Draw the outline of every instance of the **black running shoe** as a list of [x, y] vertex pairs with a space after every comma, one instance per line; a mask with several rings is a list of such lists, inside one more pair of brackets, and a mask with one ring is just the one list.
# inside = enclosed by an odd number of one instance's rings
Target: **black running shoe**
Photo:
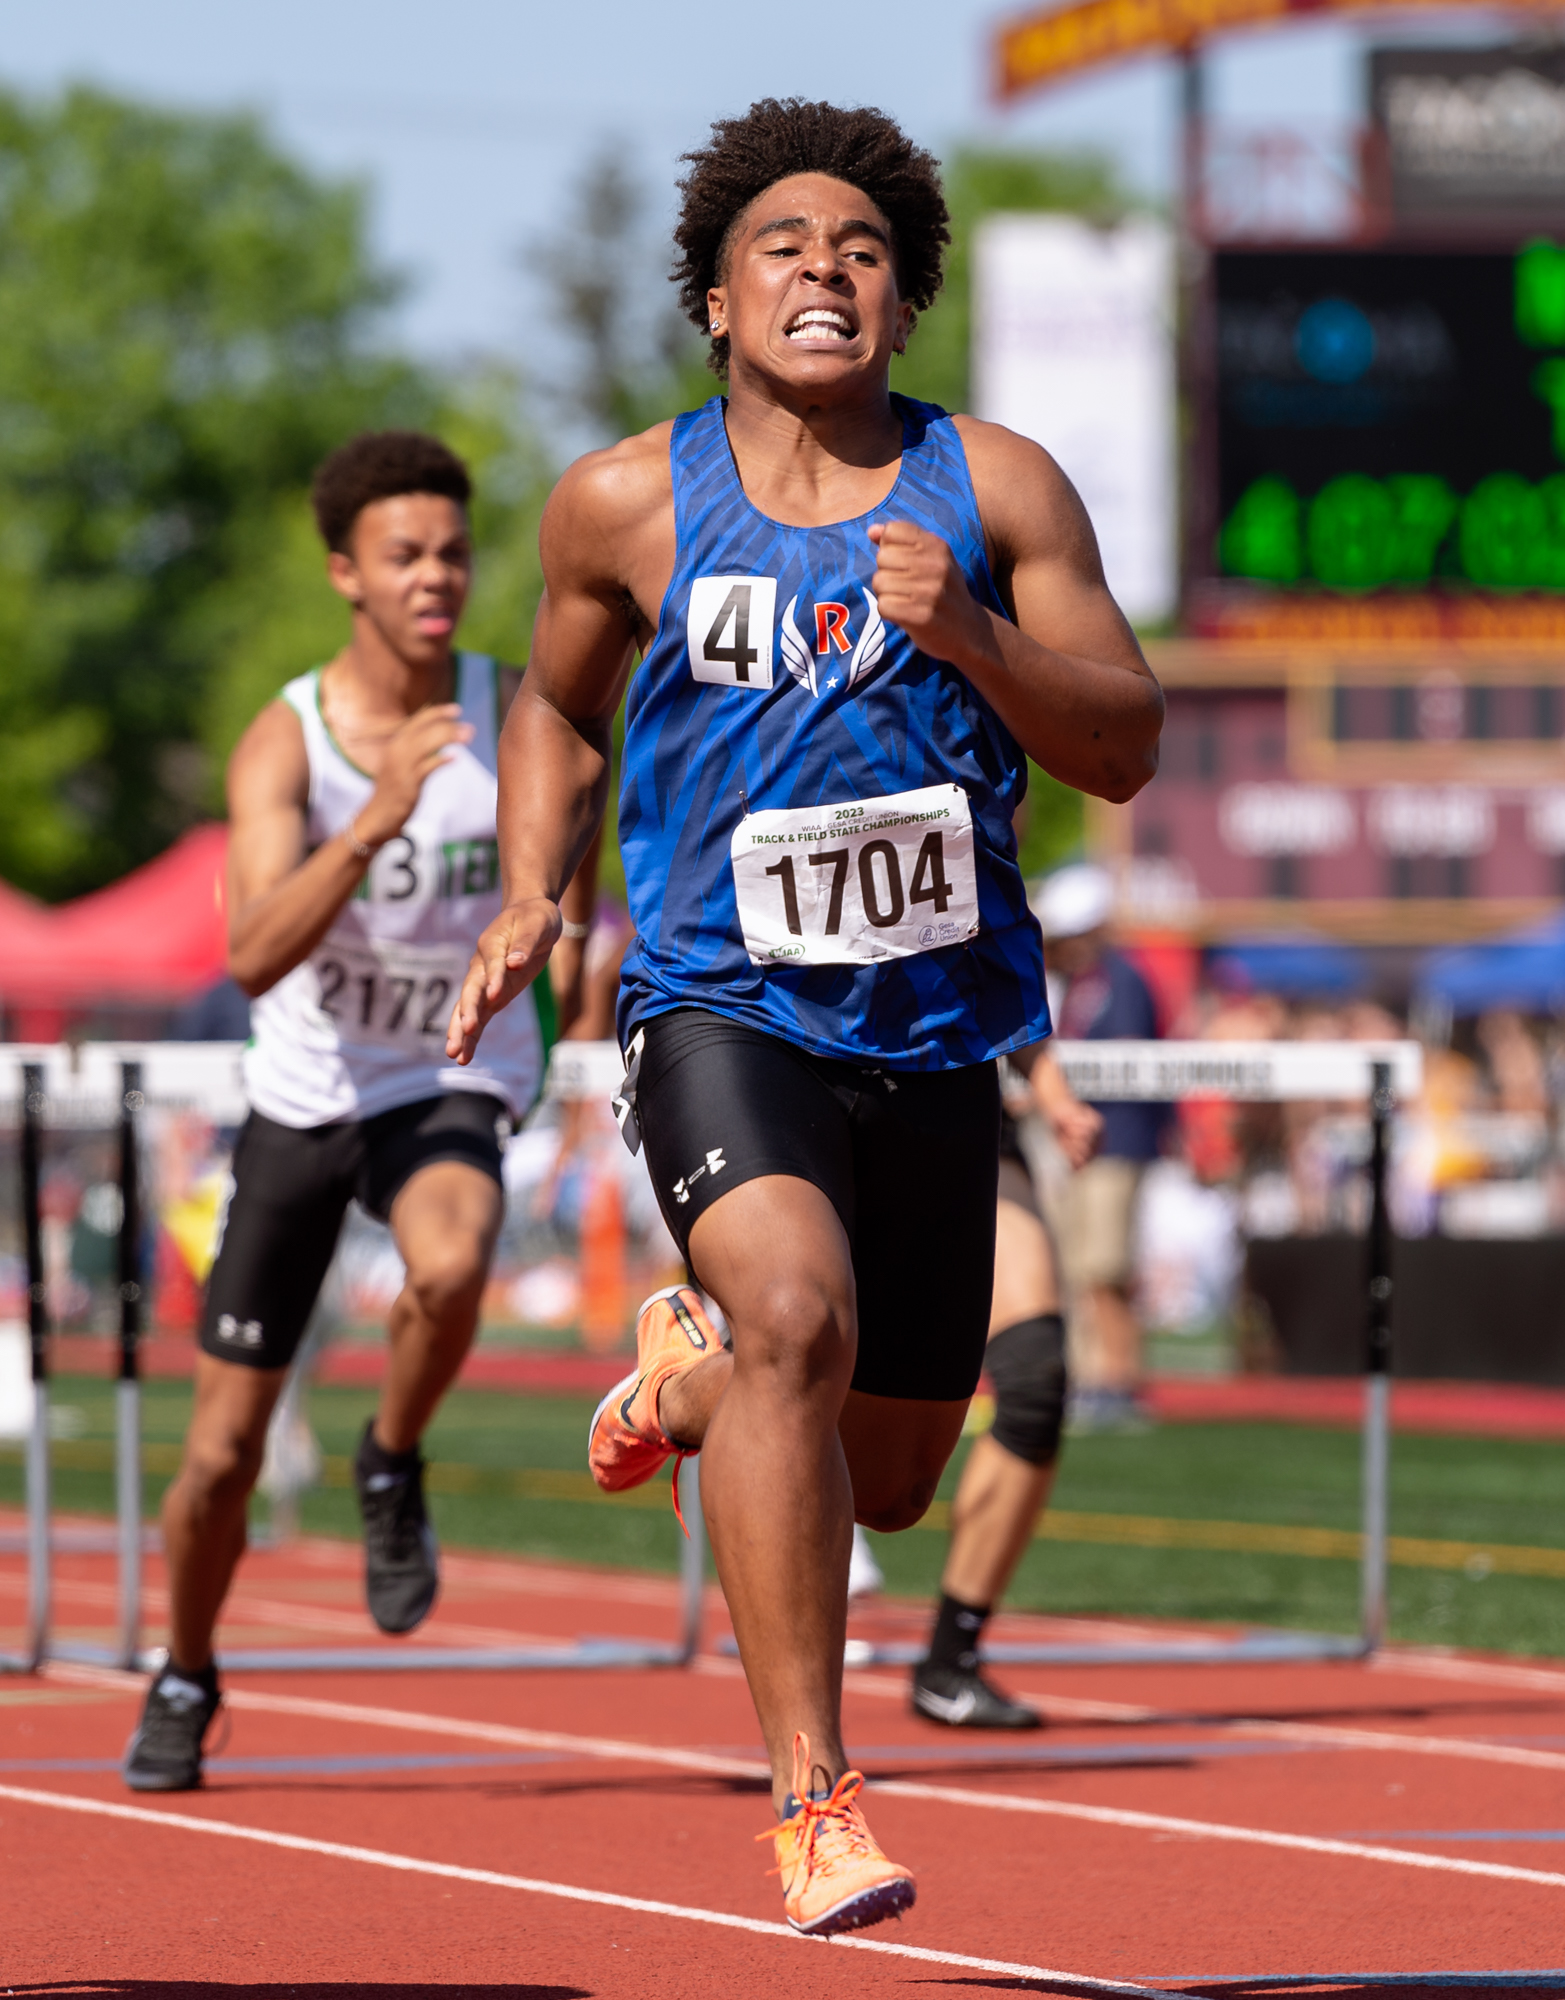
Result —
[[1042, 1716], [1029, 1705], [1006, 1698], [976, 1670], [949, 1666], [927, 1659], [914, 1666], [911, 1697], [914, 1712], [932, 1720], [956, 1727], [1008, 1730], [1024, 1730], [1042, 1727]]
[[370, 1456], [372, 1427], [367, 1425], [355, 1459], [355, 1482], [365, 1533], [367, 1607], [379, 1630], [392, 1636], [408, 1633], [424, 1621], [435, 1601], [439, 1584], [437, 1543], [424, 1506], [422, 1456], [404, 1473], [393, 1473], [377, 1467]]
[[149, 1688], [140, 1723], [127, 1746], [122, 1768], [125, 1782], [132, 1791], [179, 1791], [197, 1788], [202, 1781], [203, 1739], [222, 1701], [213, 1675], [209, 1686], [165, 1666]]

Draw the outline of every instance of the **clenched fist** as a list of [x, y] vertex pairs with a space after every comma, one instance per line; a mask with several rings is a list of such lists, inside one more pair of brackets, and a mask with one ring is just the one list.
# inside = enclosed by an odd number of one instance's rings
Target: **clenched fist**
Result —
[[372, 797], [354, 818], [356, 836], [370, 846], [379, 846], [399, 833], [418, 802], [423, 783], [434, 770], [449, 761], [448, 753], [453, 745], [469, 742], [475, 734], [471, 725], [463, 721], [460, 703], [442, 703], [419, 709], [400, 725], [385, 743]]
[[965, 657], [988, 642], [987, 615], [970, 594], [964, 577], [949, 546], [936, 535], [902, 520], [871, 526], [868, 537], [877, 545], [878, 562], [871, 585], [883, 619], [902, 628], [925, 655], [961, 665]]

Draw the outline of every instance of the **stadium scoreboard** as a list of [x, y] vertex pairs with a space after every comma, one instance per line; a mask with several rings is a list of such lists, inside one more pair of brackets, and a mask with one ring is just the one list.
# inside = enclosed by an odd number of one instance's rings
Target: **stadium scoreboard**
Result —
[[1215, 576], [1275, 593], [1356, 596], [1379, 591], [1565, 595], [1565, 248], [1539, 235], [1516, 248], [1500, 250], [1356, 249], [1221, 250], [1215, 254], [1217, 520]]

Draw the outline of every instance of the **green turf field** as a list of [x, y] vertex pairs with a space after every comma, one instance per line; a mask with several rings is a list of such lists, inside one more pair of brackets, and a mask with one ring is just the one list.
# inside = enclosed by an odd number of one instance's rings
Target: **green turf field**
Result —
[[[1410, 1436], [1394, 1444], [1392, 1530], [1399, 1537], [1494, 1546], [1500, 1562], [1419, 1553], [1391, 1570], [1391, 1631], [1402, 1640], [1551, 1655], [1565, 1654], [1565, 1559], [1529, 1558], [1559, 1575], [1504, 1574], [1506, 1548], [1565, 1550], [1565, 1449], [1551, 1443]], [[619, 1565], [673, 1569], [680, 1544], [665, 1485], [613, 1501], [582, 1493], [590, 1401], [459, 1391], [449, 1397], [426, 1442], [437, 1471], [433, 1504], [440, 1533], [450, 1543]], [[1056, 1494], [1057, 1520], [1068, 1527], [1072, 1516], [1101, 1536], [1108, 1517], [1350, 1531], [1356, 1524], [1358, 1443], [1349, 1433], [1294, 1426], [1178, 1425], [1131, 1437], [1083, 1437], [1068, 1442]], [[1174, 1617], [1349, 1630], [1356, 1624], [1357, 1570], [1352, 1560], [1266, 1551], [1136, 1546], [1076, 1540], [1040, 1540], [1029, 1550], [1010, 1597], [1014, 1605], [1042, 1610]], [[112, 1508], [112, 1384], [64, 1376], [52, 1390], [62, 1419], [55, 1490], [64, 1510], [107, 1512]], [[189, 1404], [188, 1385], [153, 1381], [145, 1391], [149, 1512], [161, 1493]], [[927, 1594], [937, 1583], [946, 1538], [940, 1532], [873, 1538], [891, 1590]], [[316, 1389], [310, 1406], [337, 1481], [375, 1399], [371, 1391]], [[341, 1483], [306, 1495], [301, 1516], [307, 1530], [353, 1534], [357, 1520], [351, 1493]], [[0, 1450], [0, 1503], [22, 1497], [19, 1452]], [[960, 1452], [940, 1491], [953, 1491]]]

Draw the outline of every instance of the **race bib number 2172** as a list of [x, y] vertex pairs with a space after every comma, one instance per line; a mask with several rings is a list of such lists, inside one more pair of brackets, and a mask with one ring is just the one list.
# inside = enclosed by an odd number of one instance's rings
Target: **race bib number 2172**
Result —
[[731, 854], [738, 912], [748, 956], [755, 965], [873, 963], [961, 943], [978, 933], [979, 921], [971, 812], [963, 789], [948, 783], [878, 798], [748, 814], [731, 835]]

